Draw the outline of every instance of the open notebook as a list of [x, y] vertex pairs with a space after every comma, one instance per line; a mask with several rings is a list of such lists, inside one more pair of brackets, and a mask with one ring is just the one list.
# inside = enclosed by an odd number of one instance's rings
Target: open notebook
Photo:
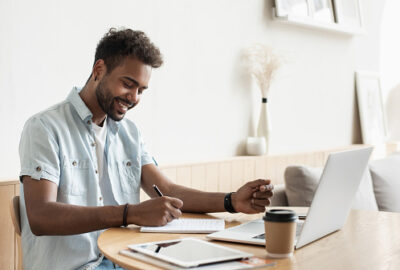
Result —
[[148, 227], [144, 226], [139, 230], [142, 232], [149, 232], [172, 233], [210, 233], [226, 229], [225, 228], [225, 221], [222, 219], [198, 219], [182, 218], [180, 219], [176, 219], [172, 221], [164, 226], [154, 227]]

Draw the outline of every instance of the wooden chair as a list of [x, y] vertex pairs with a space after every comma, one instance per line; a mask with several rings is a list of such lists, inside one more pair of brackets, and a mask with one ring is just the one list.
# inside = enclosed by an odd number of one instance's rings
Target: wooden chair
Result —
[[20, 212], [20, 208], [19, 201], [20, 197], [18, 196], [14, 196], [12, 200], [10, 202], [10, 210], [11, 218], [13, 223], [16, 236], [18, 253], [17, 255], [18, 259], [16, 267], [16, 269], [21, 270], [23, 269], [22, 258], [21, 237], [21, 233]]

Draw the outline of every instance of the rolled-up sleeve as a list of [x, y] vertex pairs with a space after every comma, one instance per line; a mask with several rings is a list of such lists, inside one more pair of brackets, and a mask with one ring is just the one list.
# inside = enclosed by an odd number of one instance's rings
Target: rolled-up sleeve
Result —
[[154, 164], [154, 160], [152, 156], [148, 153], [145, 142], [144, 141], [142, 136], [141, 135], [140, 131], [138, 131], [139, 136], [140, 148], [140, 153], [141, 162], [142, 166], [149, 164]]
[[22, 182], [22, 176], [29, 176], [33, 179], [39, 180], [43, 178], [51, 181], [58, 185], [60, 176], [60, 169], [59, 146], [54, 137], [54, 135], [40, 117], [33, 117], [28, 120], [25, 125], [22, 134], [19, 147], [20, 160], [21, 166], [20, 179]]

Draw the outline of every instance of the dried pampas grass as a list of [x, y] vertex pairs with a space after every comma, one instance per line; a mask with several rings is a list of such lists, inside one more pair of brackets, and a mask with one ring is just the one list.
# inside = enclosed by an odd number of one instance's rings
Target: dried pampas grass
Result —
[[261, 90], [261, 94], [263, 98], [267, 98], [269, 93], [270, 85], [277, 71], [282, 63], [282, 58], [274, 52], [272, 48], [266, 45], [260, 44], [256, 44], [251, 47], [247, 48], [244, 53], [246, 61], [246, 65], [249, 73], [254, 77]]

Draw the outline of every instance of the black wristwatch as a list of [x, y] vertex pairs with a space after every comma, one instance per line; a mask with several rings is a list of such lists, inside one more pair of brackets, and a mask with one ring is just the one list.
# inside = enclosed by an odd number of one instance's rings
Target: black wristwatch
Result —
[[224, 207], [227, 212], [233, 213], [237, 213], [237, 212], [234, 208], [232, 204], [231, 195], [232, 197], [233, 192], [232, 192], [225, 194], [224, 203]]

